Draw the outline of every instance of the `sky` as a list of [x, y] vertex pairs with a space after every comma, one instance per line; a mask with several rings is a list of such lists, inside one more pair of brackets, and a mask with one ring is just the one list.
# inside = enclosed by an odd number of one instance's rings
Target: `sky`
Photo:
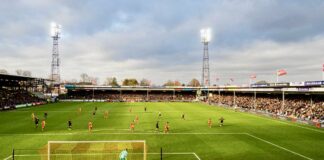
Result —
[[201, 0], [165, 0], [161, 1], [141, 0], [46, 0], [2, 0], [0, 7], [0, 69], [5, 69], [13, 75], [17, 69], [30, 70], [34, 76], [48, 78], [51, 68], [52, 40], [50, 36], [50, 25], [52, 21], [62, 25], [62, 34], [59, 40], [59, 50], [61, 62], [60, 70], [62, 80], [80, 79], [81, 73], [86, 73], [90, 76], [98, 77], [100, 84], [104, 82], [106, 77], [116, 77], [120, 81], [125, 78], [148, 79], [154, 84], [160, 85], [169, 80], [178, 80], [183, 83], [188, 83], [193, 77], [201, 81], [202, 69], [203, 45], [200, 41], [200, 29], [208, 27], [212, 29], [212, 38], [209, 44], [210, 70], [211, 84], [226, 84], [233, 78], [233, 84], [248, 84], [250, 74], [257, 74], [256, 81], [265, 80], [269, 82], [276, 82], [276, 70], [284, 69], [289, 73], [278, 80], [292, 82], [322, 79], [322, 66], [324, 62], [324, 1], [320, 0]]

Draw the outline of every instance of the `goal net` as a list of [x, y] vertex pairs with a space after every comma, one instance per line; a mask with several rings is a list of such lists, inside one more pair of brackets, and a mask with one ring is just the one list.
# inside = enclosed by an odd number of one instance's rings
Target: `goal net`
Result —
[[144, 140], [131, 141], [48, 141], [48, 160], [119, 160], [120, 156], [125, 153], [125, 149], [127, 152], [127, 160], [146, 160], [146, 145]]

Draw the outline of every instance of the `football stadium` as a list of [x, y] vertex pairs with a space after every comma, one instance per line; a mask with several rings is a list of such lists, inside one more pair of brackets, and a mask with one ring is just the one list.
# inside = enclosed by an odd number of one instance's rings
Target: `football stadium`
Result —
[[166, 1], [162, 2], [140, 1], [67, 1], [33, 1], [5, 1], [0, 8], [0, 44], [0, 120], [2, 124], [0, 130], [0, 159], [9, 160], [240, 160], [258, 160], [262, 159], [285, 160], [324, 160], [324, 31], [318, 28], [323, 27], [324, 17], [324, 2], [318, 1], [217, 1]]

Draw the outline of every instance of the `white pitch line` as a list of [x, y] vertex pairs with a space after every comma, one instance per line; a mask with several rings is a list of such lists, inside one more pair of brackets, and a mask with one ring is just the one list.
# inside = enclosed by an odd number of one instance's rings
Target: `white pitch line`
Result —
[[309, 160], [313, 160], [313, 159], [298, 153], [283, 147], [278, 145], [266, 140], [253, 135], [248, 133], [245, 134], [251, 137], [259, 140], [274, 146], [283, 150], [287, 151], [296, 155], [304, 158]]
[[198, 155], [194, 152], [193, 151], [194, 156], [199, 160], [201, 160]]
[[[195, 156], [198, 160], [201, 160], [195, 152], [164, 152], [161, 154], [170, 155], [191, 155]], [[90, 153], [86, 153], [84, 154], [72, 154], [74, 155], [81, 155], [86, 156], [91, 155], [89, 156], [98, 155], [117, 155], [120, 153], [102, 153], [94, 154], [96, 153], [88, 154]], [[15, 157], [34, 157], [45, 156], [48, 154], [27, 154], [23, 155], [15, 155]], [[54, 154], [52, 155], [61, 156], [70, 156], [71, 154]], [[150, 153], [146, 153], [149, 154], [153, 155], [160, 154], [162, 153], [156, 153], [152, 152]], [[13, 156], [10, 156], [6, 158], [3, 160], [8, 160]], [[144, 154], [142, 153], [130, 153], [133, 154]]]
[[8, 159], [12, 158], [12, 155], [9, 156], [3, 159], [6, 160], [10, 160]]

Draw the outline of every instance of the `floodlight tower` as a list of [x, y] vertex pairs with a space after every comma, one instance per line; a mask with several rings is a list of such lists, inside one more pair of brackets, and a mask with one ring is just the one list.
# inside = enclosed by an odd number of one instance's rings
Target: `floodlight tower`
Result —
[[206, 29], [201, 29], [200, 34], [201, 32], [201, 42], [202, 42], [204, 46], [203, 51], [203, 61], [202, 76], [201, 85], [207, 87], [205, 86], [210, 86], [210, 79], [209, 62], [208, 44], [210, 42], [211, 38], [211, 32], [210, 28], [204, 28]]
[[60, 82], [60, 68], [59, 70], [60, 62], [59, 56], [58, 39], [60, 38], [61, 30], [61, 25], [55, 23], [51, 23], [51, 36], [53, 39], [52, 59], [51, 68], [51, 79], [54, 84], [59, 84]]

